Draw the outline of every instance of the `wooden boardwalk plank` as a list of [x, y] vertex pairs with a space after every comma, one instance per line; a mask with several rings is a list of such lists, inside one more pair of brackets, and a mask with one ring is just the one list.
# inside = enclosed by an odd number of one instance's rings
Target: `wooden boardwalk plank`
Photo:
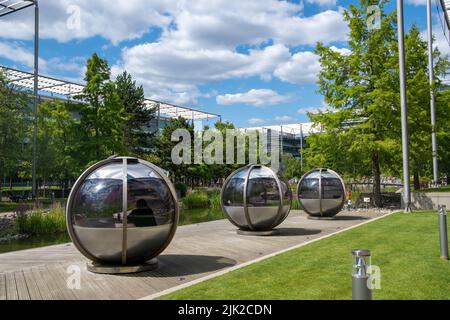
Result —
[[1, 273], [0, 273], [0, 300], [6, 300], [7, 296], [6, 291], [6, 279], [5, 274]]
[[6, 278], [6, 288], [7, 300], [18, 300], [18, 293], [16, 284], [14, 274], [13, 272], [9, 272], [5, 274]]
[[31, 299], [29, 294], [27, 284], [22, 270], [20, 270], [14, 273], [18, 295], [18, 299], [21, 300], [29, 300]]
[[30, 297], [31, 300], [42, 300], [42, 297], [39, 290], [39, 286], [36, 282], [33, 276], [31, 269], [26, 269], [22, 270], [25, 281], [27, 285], [28, 290]]

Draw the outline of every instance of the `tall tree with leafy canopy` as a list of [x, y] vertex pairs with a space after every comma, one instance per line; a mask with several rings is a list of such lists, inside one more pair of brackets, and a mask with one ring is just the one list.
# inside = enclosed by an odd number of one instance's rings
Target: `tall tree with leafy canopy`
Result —
[[[320, 43], [316, 46], [316, 53], [320, 56], [321, 69], [318, 82], [320, 91], [329, 107], [331, 112], [323, 113], [312, 117], [314, 122], [321, 123], [331, 139], [338, 137], [343, 139], [348, 145], [348, 151], [353, 154], [367, 155], [370, 165], [374, 182], [373, 187], [374, 204], [381, 207], [380, 181], [381, 173], [381, 163], [393, 154], [393, 149], [397, 150], [396, 136], [392, 128], [398, 126], [399, 113], [397, 88], [398, 84], [396, 51], [397, 47], [395, 25], [396, 21], [395, 12], [388, 14], [382, 13], [380, 28], [369, 30], [367, 26], [367, 7], [373, 3], [366, 0], [362, 0], [358, 6], [350, 5], [349, 9], [343, 12], [350, 29], [348, 45], [351, 52], [347, 54], [342, 54]], [[380, 1], [379, 5], [382, 10], [387, 1]]]
[[[410, 138], [410, 146], [411, 170], [413, 174], [414, 188], [419, 190], [420, 186], [420, 177], [427, 175], [432, 176], [431, 122], [430, 105], [430, 88], [428, 76], [428, 61], [427, 42], [423, 39], [417, 26], [413, 25], [405, 37], [405, 62], [407, 86], [408, 111], [408, 115]], [[437, 48], [434, 52], [434, 62], [435, 86], [440, 86], [441, 80], [449, 70], [449, 62], [447, 57], [441, 55]], [[438, 114], [442, 114], [442, 104], [437, 104]], [[441, 130], [438, 126], [437, 130]]]
[[95, 52], [88, 61], [85, 76], [86, 85], [82, 94], [76, 97], [86, 102], [80, 110], [81, 120], [81, 127], [88, 135], [86, 154], [87, 158], [91, 162], [97, 161], [113, 154], [125, 153], [123, 141], [123, 134], [125, 122], [128, 120], [127, 114], [118, 94], [115, 83], [110, 80], [110, 69], [106, 60], [101, 59]]
[[133, 80], [130, 74], [125, 71], [116, 78], [116, 87], [118, 95], [127, 115], [127, 119], [124, 124], [123, 131], [123, 139], [124, 147], [128, 154], [135, 156], [142, 156], [151, 146], [151, 138], [153, 134], [149, 129], [149, 123], [155, 116], [155, 110], [147, 107], [144, 103], [145, 99], [143, 87], [136, 84]]
[[155, 153], [160, 160], [161, 166], [170, 172], [172, 180], [176, 181], [182, 178], [190, 178], [190, 172], [189, 168], [192, 166], [193, 160], [193, 153], [191, 150], [191, 164], [174, 164], [172, 160], [172, 149], [180, 143], [172, 140], [172, 133], [178, 129], [184, 129], [188, 131], [190, 135], [191, 143], [192, 145], [194, 142], [194, 125], [187, 120], [181, 117], [171, 119], [163, 129], [161, 133], [155, 141]]
[[7, 175], [11, 179], [17, 175], [23, 163], [31, 159], [27, 152], [26, 142], [31, 140], [27, 138], [27, 134], [30, 123], [27, 120], [27, 116], [30, 115], [30, 101], [26, 94], [18, 90], [9, 84], [0, 70], [0, 179]]

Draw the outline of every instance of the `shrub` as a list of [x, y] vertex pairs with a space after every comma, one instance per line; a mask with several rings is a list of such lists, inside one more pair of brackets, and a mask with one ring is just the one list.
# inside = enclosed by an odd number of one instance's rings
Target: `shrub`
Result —
[[179, 191], [180, 193], [180, 197], [183, 198], [187, 195], [188, 186], [186, 184], [179, 182], [175, 184], [175, 189]]
[[208, 208], [209, 204], [209, 201], [208, 196], [206, 193], [198, 191], [194, 191], [186, 196], [183, 200], [183, 204], [184, 208], [188, 209], [199, 208]]
[[66, 221], [65, 217], [64, 208], [59, 204], [57, 204], [45, 211], [43, 210], [38, 210], [27, 213], [22, 213], [17, 215], [16, 224], [17, 232], [21, 234], [38, 235], [44, 235], [61, 233], [66, 231]]

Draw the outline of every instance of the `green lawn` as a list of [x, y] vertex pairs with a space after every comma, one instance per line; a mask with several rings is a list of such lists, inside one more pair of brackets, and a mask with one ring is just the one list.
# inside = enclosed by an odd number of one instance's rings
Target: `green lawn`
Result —
[[350, 251], [355, 248], [369, 248], [372, 252], [372, 264], [381, 267], [381, 289], [373, 292], [374, 299], [450, 299], [450, 262], [441, 260], [439, 255], [438, 225], [436, 212], [407, 214], [397, 213], [382, 219], [268, 259], [162, 297], [162, 299], [351, 299], [351, 276], [353, 260]]

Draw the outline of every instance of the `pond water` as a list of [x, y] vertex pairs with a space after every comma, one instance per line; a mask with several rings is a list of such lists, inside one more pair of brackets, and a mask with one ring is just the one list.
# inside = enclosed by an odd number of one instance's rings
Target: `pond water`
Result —
[[60, 234], [40, 236], [36, 236], [25, 239], [4, 242], [0, 242], [0, 253], [2, 253], [33, 248], [48, 246], [58, 244], [70, 242], [70, 239], [67, 233], [61, 233]]
[[[40, 236], [36, 236], [25, 239], [4, 242], [0, 242], [0, 253], [4, 253], [14, 251], [34, 248], [48, 246], [57, 244], [66, 243], [71, 241], [67, 233], [60, 233], [62, 234]], [[224, 217], [221, 210], [207, 209], [188, 209], [180, 211], [179, 225], [193, 224], [215, 220], [224, 219]]]

